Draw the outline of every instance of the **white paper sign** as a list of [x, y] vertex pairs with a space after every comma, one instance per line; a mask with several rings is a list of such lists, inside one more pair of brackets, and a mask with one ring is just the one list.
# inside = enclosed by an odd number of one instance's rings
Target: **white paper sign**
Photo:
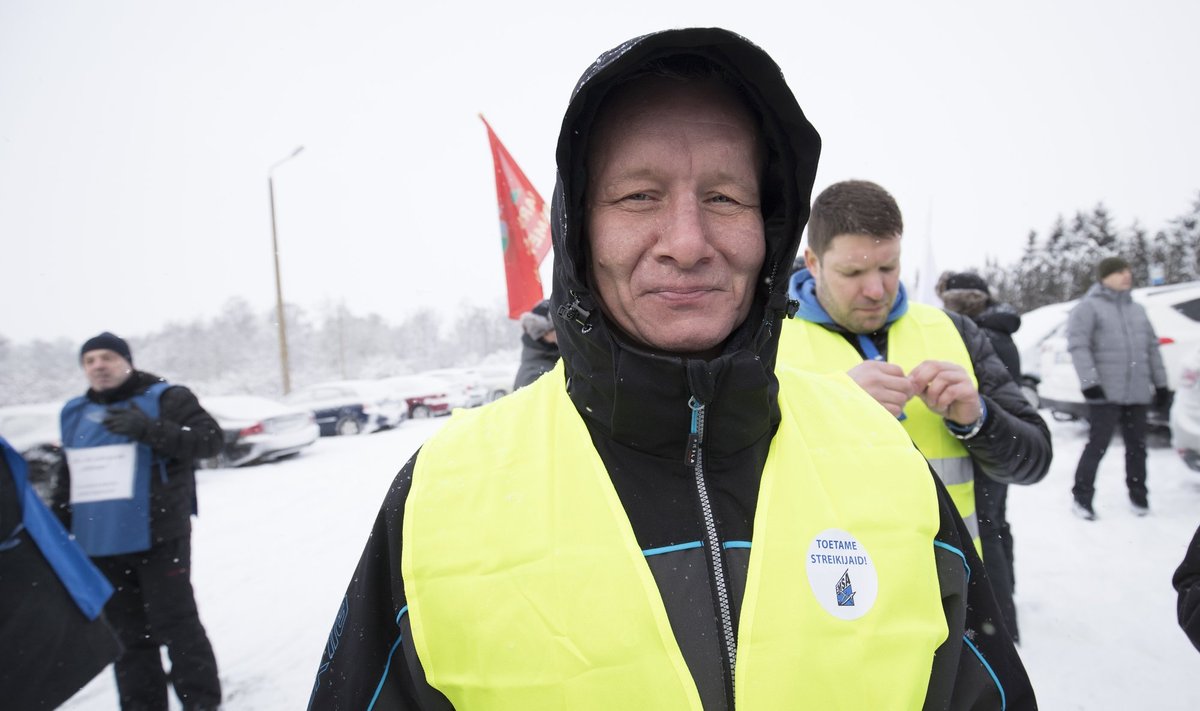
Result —
[[70, 473], [70, 499], [73, 504], [119, 499], [130, 499], [133, 495], [137, 445], [133, 443], [81, 448], [69, 448], [65, 449]]

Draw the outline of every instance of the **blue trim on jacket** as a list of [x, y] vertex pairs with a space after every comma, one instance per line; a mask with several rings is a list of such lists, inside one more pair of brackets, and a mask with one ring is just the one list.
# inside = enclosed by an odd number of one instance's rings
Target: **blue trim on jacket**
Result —
[[[819, 302], [815, 292], [815, 281], [810, 271], [805, 268], [794, 273], [789, 280], [789, 297], [799, 302], [799, 307], [795, 317], [818, 324], [834, 326], [836, 324]], [[904, 315], [907, 311], [907, 298], [905, 286], [900, 282], [895, 300], [885, 322], [889, 325]]]
[[63, 526], [46, 507], [29, 484], [26, 461], [0, 436], [0, 446], [16, 484], [23, 526], [83, 614], [90, 620], [96, 619], [114, 590], [107, 579], [92, 563], [84, 552], [69, 535]]

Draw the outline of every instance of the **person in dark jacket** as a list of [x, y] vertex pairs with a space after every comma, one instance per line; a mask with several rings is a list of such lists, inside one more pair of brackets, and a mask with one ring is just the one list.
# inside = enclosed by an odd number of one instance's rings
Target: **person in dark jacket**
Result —
[[1075, 472], [1073, 513], [1087, 520], [1095, 520], [1096, 514], [1093, 505], [1096, 472], [1119, 422], [1125, 446], [1126, 481], [1131, 509], [1136, 516], [1149, 514], [1146, 468], [1146, 408], [1152, 403], [1163, 408], [1169, 407], [1171, 396], [1156, 334], [1144, 308], [1132, 300], [1133, 276], [1128, 262], [1119, 257], [1107, 257], [1097, 265], [1098, 283], [1094, 284], [1069, 314], [1067, 326], [1068, 347], [1088, 409], [1089, 435]]
[[[775, 366], [778, 326], [787, 309], [786, 275], [799, 243], [821, 144], [772, 59], [734, 33], [714, 28], [663, 31], [629, 41], [602, 55], [577, 85], [562, 123], [553, 207], [554, 287], [550, 306], [563, 358], [555, 370], [520, 391], [449, 423], [403, 466], [387, 496], [337, 614], [314, 680], [310, 708], [734, 709], [743, 708], [819, 708], [1035, 709], [1033, 691], [988, 590], [987, 576], [946, 493], [894, 420], [849, 382]], [[895, 506], [910, 494], [921, 505]]]
[[[186, 711], [217, 708], [222, 700], [217, 668], [210, 641], [200, 621], [191, 581], [191, 516], [197, 512], [194, 460], [217, 455], [223, 443], [222, 430], [187, 388], [168, 384], [162, 378], [133, 368], [130, 346], [108, 331], [88, 340], [81, 348], [80, 361], [91, 388], [84, 395], [67, 403], [62, 412], [62, 439], [66, 460], [73, 535], [116, 589], [105, 610], [126, 649], [114, 665], [121, 709], [167, 709], [168, 680]], [[159, 647], [166, 646], [172, 667], [169, 677], [163, 670]]]
[[1200, 528], [1198, 528], [1183, 560], [1174, 574], [1172, 581], [1174, 587], [1178, 594], [1177, 611], [1179, 625], [1195, 647], [1200, 651]]
[[101, 612], [112, 593], [112, 587], [37, 496], [28, 479], [26, 462], [4, 439], [0, 437], [0, 662], [0, 697], [4, 708], [17, 710], [56, 709], [121, 654], [120, 643]]
[[[1019, 382], [1021, 376], [1020, 355], [1012, 336], [1020, 327], [1021, 317], [1011, 305], [994, 302], [985, 279], [972, 272], [948, 272], [939, 279], [936, 291], [947, 310], [969, 317], [984, 333], [1013, 380]], [[1019, 641], [1015, 604], [1013, 600], [1015, 577], [1011, 528], [1006, 519], [1007, 483], [984, 475], [975, 480], [975, 500], [985, 563], [988, 567], [993, 588], [1009, 631], [1015, 641]]]
[[543, 300], [533, 307], [530, 312], [523, 314], [520, 320], [522, 331], [521, 341], [522, 345], [521, 363], [516, 376], [513, 389], [516, 390], [528, 385], [553, 368], [560, 356], [554, 326], [549, 314], [549, 300]]

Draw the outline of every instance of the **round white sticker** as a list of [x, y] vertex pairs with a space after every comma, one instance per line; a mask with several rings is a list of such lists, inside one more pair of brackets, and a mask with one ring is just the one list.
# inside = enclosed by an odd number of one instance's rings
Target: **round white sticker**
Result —
[[878, 581], [876, 569], [866, 549], [852, 534], [840, 529], [827, 529], [816, 536], [810, 545], [806, 562], [807, 574], [813, 593], [820, 604], [827, 612], [840, 619], [853, 620], [865, 615], [874, 605], [878, 592]]

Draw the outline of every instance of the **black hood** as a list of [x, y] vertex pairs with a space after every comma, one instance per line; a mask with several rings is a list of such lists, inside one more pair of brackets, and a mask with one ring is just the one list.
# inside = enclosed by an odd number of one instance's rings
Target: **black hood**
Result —
[[[630, 40], [601, 55], [586, 71], [575, 88], [565, 114], [557, 146], [557, 181], [552, 203], [554, 265], [551, 307], [573, 399], [580, 410], [605, 427], [621, 431], [622, 392], [632, 389], [641, 408], [650, 400], [675, 400], [680, 388], [707, 403], [734, 372], [745, 382], [739, 389], [757, 389], [760, 382], [774, 397], [773, 372], [779, 325], [787, 307], [787, 281], [807, 217], [820, 147], [820, 138], [801, 110], [776, 63], [764, 51], [740, 36], [719, 28], [666, 30]], [[589, 282], [584, 212], [587, 177], [585, 157], [591, 130], [599, 108], [610, 90], [650, 61], [676, 55], [699, 55], [718, 64], [741, 83], [740, 89], [760, 118], [768, 155], [766, 177], [762, 188], [766, 252], [749, 316], [732, 334], [719, 357], [709, 362], [648, 353], [615, 338]]]

